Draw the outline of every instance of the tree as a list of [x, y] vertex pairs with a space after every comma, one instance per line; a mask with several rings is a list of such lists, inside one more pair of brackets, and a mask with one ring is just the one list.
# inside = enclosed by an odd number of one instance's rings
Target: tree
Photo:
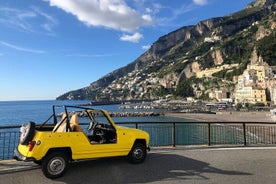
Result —
[[236, 106], [237, 110], [240, 110], [242, 107], [242, 103], [238, 103]]
[[181, 81], [178, 85], [176, 89], [176, 96], [186, 97], [193, 96], [194, 96], [193, 89], [191, 86], [191, 84], [189, 80], [185, 80]]

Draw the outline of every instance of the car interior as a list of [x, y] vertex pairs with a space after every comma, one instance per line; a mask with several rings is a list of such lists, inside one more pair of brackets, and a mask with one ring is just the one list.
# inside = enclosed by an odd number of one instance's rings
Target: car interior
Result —
[[[103, 114], [98, 113], [93, 115], [93, 118], [89, 125], [87, 129], [87, 131], [83, 131], [83, 129], [79, 123], [79, 119], [78, 114], [73, 114], [70, 119], [70, 127], [69, 131], [72, 132], [84, 132], [88, 138], [91, 144], [98, 144], [115, 143], [117, 142], [116, 135], [116, 131], [109, 121]], [[60, 121], [56, 124], [52, 131], [55, 132], [66, 132], [67, 119], [68, 117], [65, 112], [63, 114]]]

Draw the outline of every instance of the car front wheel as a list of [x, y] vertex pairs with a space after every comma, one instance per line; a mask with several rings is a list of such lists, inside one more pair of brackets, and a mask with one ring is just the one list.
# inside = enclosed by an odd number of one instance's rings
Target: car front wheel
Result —
[[43, 159], [42, 166], [42, 170], [45, 176], [48, 178], [52, 179], [60, 177], [65, 173], [68, 167], [68, 158], [65, 153], [59, 152], [55, 152], [47, 156]]
[[128, 155], [128, 159], [130, 162], [135, 164], [142, 163], [145, 159], [147, 155], [147, 153], [145, 145], [140, 143], [135, 143]]

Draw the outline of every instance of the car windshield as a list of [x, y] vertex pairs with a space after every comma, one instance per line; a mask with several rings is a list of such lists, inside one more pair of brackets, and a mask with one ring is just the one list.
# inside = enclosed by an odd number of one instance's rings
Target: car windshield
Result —
[[109, 120], [102, 111], [98, 110], [93, 110], [92, 112], [91, 110], [92, 119], [91, 117], [92, 121], [94, 121], [102, 124], [111, 125], [110, 121]]

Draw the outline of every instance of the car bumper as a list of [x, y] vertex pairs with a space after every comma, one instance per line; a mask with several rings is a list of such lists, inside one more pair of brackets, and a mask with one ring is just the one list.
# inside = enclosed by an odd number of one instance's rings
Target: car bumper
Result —
[[31, 157], [26, 157], [21, 154], [18, 150], [17, 147], [14, 151], [14, 153], [13, 158], [19, 161], [27, 161], [25, 162], [30, 161], [35, 161], [35, 159]]

